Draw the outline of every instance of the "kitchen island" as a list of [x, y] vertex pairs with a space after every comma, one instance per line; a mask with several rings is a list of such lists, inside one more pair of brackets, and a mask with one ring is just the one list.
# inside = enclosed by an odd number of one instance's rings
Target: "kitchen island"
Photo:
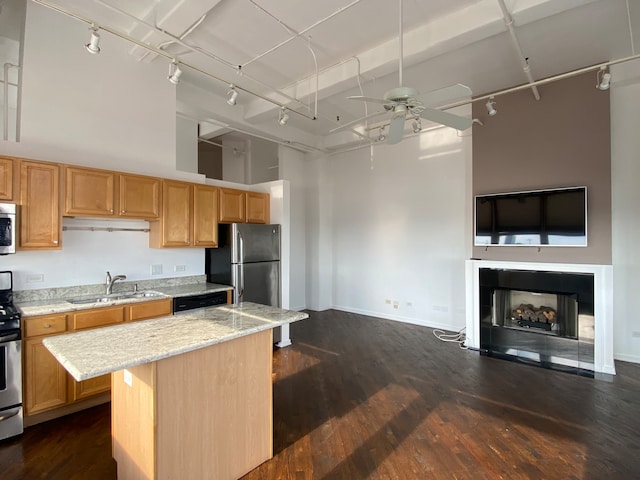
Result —
[[236, 479], [272, 457], [272, 328], [306, 318], [306, 313], [290, 311], [246, 302], [242, 304], [203, 308], [156, 319], [46, 338], [44, 344], [77, 381], [112, 372], [112, 429], [113, 455], [118, 465], [118, 478], [125, 479]]

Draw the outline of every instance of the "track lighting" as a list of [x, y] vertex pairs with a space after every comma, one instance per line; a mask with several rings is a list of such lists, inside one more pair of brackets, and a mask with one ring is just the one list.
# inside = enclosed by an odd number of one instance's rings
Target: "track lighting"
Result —
[[416, 118], [412, 123], [413, 132], [417, 134], [417, 133], [421, 132], [422, 128], [421, 124], [421, 120], [420, 118]]
[[233, 84], [230, 84], [230, 89], [227, 93], [228, 96], [229, 94], [229, 98], [227, 99], [227, 103], [232, 106], [235, 106], [237, 102], [238, 92]]
[[379, 142], [383, 142], [386, 138], [386, 136], [384, 130], [384, 126], [382, 126], [379, 131], [379, 134], [377, 139]]
[[286, 125], [289, 119], [289, 115], [288, 115], [285, 107], [281, 107], [280, 113], [279, 114], [278, 123], [282, 126]]
[[493, 116], [497, 115], [497, 109], [496, 111], [494, 98], [492, 95], [486, 103], [486, 107], [488, 115]]
[[609, 89], [611, 80], [611, 74], [606, 71], [606, 67], [602, 67], [597, 73], [597, 81], [596, 88], [603, 91]]
[[172, 83], [176, 85], [180, 82], [180, 78], [183, 72], [182, 71], [179, 66], [178, 62], [175, 59], [170, 65], [168, 80]]
[[90, 54], [96, 54], [100, 53], [100, 46], [99, 48], [100, 36], [97, 27], [93, 26], [89, 29], [90, 33], [90, 38], [89, 43], [85, 44], [85, 47]]

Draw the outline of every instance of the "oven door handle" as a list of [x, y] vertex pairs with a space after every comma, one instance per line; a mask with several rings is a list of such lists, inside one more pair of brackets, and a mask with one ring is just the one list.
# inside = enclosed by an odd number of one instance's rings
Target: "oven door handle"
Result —
[[19, 333], [13, 333], [13, 334], [2, 336], [0, 336], [0, 343], [4, 343], [17, 340], [19, 339]]
[[13, 410], [8, 411], [7, 413], [1, 416], [0, 417], [0, 422], [7, 420], [19, 414], [21, 410], [21, 407], [18, 407]]

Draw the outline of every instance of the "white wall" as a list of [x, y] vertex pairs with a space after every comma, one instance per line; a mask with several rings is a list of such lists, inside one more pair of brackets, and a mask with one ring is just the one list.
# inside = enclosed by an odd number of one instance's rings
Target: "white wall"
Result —
[[185, 172], [198, 173], [198, 123], [192, 120], [179, 117], [176, 118], [176, 169]]
[[[173, 178], [201, 181], [203, 176], [176, 172], [176, 111], [175, 86], [166, 80], [167, 65], [161, 61], [150, 64], [136, 62], [128, 53], [130, 45], [102, 31], [101, 54], [92, 56], [83, 48], [89, 37], [86, 25], [28, 1], [24, 48], [22, 106], [22, 135], [20, 143], [2, 142], [0, 153], [29, 158]], [[163, 264], [163, 278], [204, 274], [204, 249], [149, 249], [147, 233], [65, 232], [62, 238], [63, 251], [22, 252], [0, 259], [0, 268], [16, 270], [16, 289], [34, 289], [102, 282], [106, 270], [127, 275], [132, 279], [159, 278], [150, 274], [150, 264]], [[44, 282], [26, 284], [27, 273], [44, 274]], [[185, 265], [185, 272], [173, 272], [174, 265]], [[100, 220], [92, 220], [95, 226]]]
[[223, 146], [222, 155], [223, 166], [222, 169], [222, 176], [224, 181], [233, 182], [246, 185], [247, 181], [248, 146], [247, 141], [237, 139], [231, 136], [225, 136], [222, 141]]
[[636, 62], [612, 66], [611, 109], [612, 179], [612, 258], [614, 277], [614, 354], [616, 359], [640, 363], [640, 317], [638, 311], [636, 298], [640, 289], [640, 220], [637, 209], [640, 204], [640, 190], [637, 184], [640, 173], [640, 162], [637, 157], [640, 150], [640, 137], [637, 132], [640, 121], [640, 64]]
[[279, 146], [275, 143], [256, 138], [250, 140], [250, 168], [247, 183], [252, 184], [267, 182], [273, 181], [285, 177], [279, 176]]
[[335, 156], [329, 159], [329, 174], [332, 187], [332, 223], [333, 305], [338, 309], [426, 325], [455, 329], [463, 328], [465, 320], [464, 261], [469, 255], [468, 231], [470, 220], [469, 199], [470, 137], [459, 136], [456, 131], [448, 128], [439, 128], [404, 140], [396, 146], [381, 145]]
[[308, 176], [307, 167], [308, 162], [303, 153], [284, 146], [280, 146], [278, 155], [279, 159], [279, 167], [281, 179], [289, 181], [289, 202], [290, 206], [289, 217], [290, 226], [289, 231], [290, 246], [289, 267], [290, 284], [289, 295], [290, 308], [296, 310], [304, 309], [307, 305], [306, 292], [306, 245], [307, 241], [306, 232], [307, 227], [305, 215], [306, 209], [307, 183]]

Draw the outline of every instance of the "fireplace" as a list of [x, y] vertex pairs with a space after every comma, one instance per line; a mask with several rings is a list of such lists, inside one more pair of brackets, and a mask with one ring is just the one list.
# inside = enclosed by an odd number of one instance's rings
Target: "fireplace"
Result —
[[519, 361], [593, 377], [594, 372], [616, 374], [613, 360], [611, 266], [553, 264], [468, 260], [467, 265], [467, 346], [485, 355]]

